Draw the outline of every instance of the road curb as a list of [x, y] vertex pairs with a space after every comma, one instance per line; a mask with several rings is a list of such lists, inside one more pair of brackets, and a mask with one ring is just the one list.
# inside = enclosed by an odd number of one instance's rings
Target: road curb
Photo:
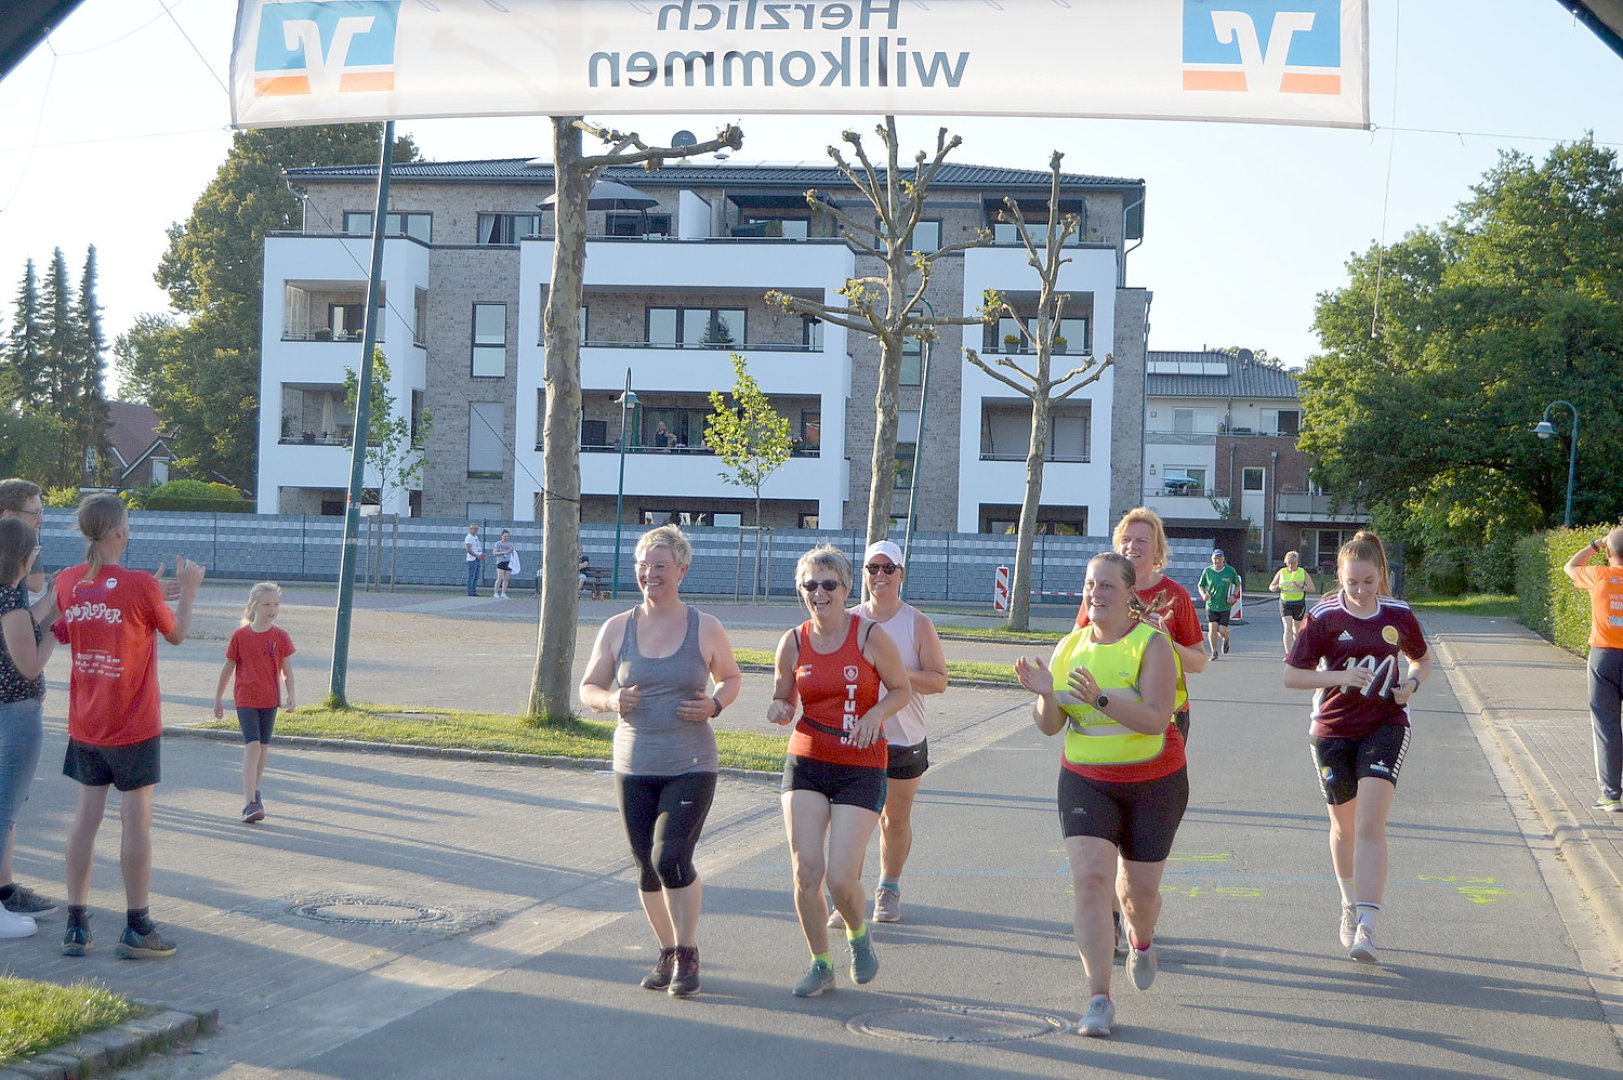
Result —
[[1623, 885], [1583, 837], [1576, 824], [1579, 819], [1510, 724], [1508, 711], [1487, 706], [1470, 672], [1470, 664], [1463, 663], [1441, 635], [1432, 642], [1447, 664], [1447, 674], [1451, 687], [1466, 706], [1467, 717], [1475, 715], [1520, 784], [1555, 850], [1581, 890], [1589, 897], [1603, 901], [1587, 905], [1617, 952], [1623, 953], [1623, 905], [1605, 902], [1602, 898], [1617, 897]]
[[[612, 771], [612, 762], [606, 759], [591, 759], [531, 754], [507, 751], [385, 743], [324, 737], [284, 735], [277, 734], [275, 738], [277, 747], [301, 749], [325, 749], [437, 759], [500, 763], [539, 768], [560, 768], [581, 771]], [[237, 731], [187, 726], [164, 728], [163, 736], [240, 743], [241, 735]], [[781, 781], [781, 773], [722, 766], [718, 771], [718, 776], [760, 783]]]
[[218, 1027], [218, 1009], [198, 1012], [171, 1008], [161, 1003], [136, 1002], [152, 1010], [145, 1015], [82, 1037], [77, 1040], [0, 1069], [0, 1080], [76, 1080], [137, 1064], [146, 1057], [197, 1037], [211, 1033]]

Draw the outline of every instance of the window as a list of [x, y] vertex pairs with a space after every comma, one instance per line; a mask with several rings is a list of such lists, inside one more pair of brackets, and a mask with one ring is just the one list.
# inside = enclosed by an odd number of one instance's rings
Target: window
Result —
[[472, 351], [471, 356], [471, 376], [477, 378], [500, 378], [506, 375], [506, 305], [502, 303], [474, 303], [473, 308]]
[[468, 502], [466, 518], [473, 522], [488, 521], [493, 519], [500, 520], [504, 517], [502, 504], [486, 502]]
[[413, 389], [411, 393], [410, 434], [410, 445], [415, 449], [421, 449], [422, 445], [419, 432], [424, 412], [425, 395], [423, 390]]
[[[1054, 353], [1079, 354], [1088, 352], [1091, 345], [1089, 338], [1089, 320], [1084, 317], [1065, 317], [1060, 320], [1054, 335]], [[1005, 317], [998, 320], [996, 331], [996, 340], [992, 345], [993, 350], [1028, 352], [1035, 351], [1033, 344], [1020, 332], [1018, 325], [1013, 318]], [[1023, 316], [1034, 335], [1037, 331], [1036, 317], [1032, 314]], [[1011, 349], [1007, 340], [1011, 337], [1018, 339]]]
[[1199, 494], [1206, 489], [1207, 469], [1203, 466], [1188, 466], [1169, 463], [1163, 469], [1162, 488], [1171, 494], [1183, 494], [1192, 495]]
[[744, 309], [649, 307], [647, 311], [647, 340], [649, 344], [682, 347], [723, 347], [743, 344], [745, 340], [746, 313]]
[[822, 320], [813, 316], [802, 315], [803, 334], [802, 343], [809, 351], [821, 351], [823, 347], [823, 327]]
[[809, 218], [789, 218], [752, 216], [746, 218], [733, 228], [732, 233], [734, 237], [806, 240], [809, 234]]
[[936, 251], [941, 247], [941, 222], [937, 220], [922, 220], [917, 223], [909, 240], [908, 250], [929, 253]]
[[1263, 409], [1262, 414], [1262, 430], [1264, 434], [1297, 435], [1300, 431], [1300, 411], [1293, 409]]
[[670, 213], [648, 213], [620, 211], [610, 211], [605, 214], [605, 236], [618, 237], [670, 236], [672, 228], [672, 217]]
[[803, 448], [814, 451], [820, 448], [820, 410], [803, 410], [801, 414], [800, 432], [799, 439]]
[[1089, 449], [1089, 417], [1087, 413], [1076, 411], [1056, 411], [1050, 418], [1047, 460], [1059, 462], [1086, 462], [1090, 460]]
[[815, 512], [801, 512], [798, 516], [798, 527], [801, 529], [807, 529], [814, 530], [820, 528], [819, 521], [819, 513]]
[[1195, 433], [1195, 410], [1191, 408], [1173, 408], [1173, 433]]
[[364, 329], [363, 322], [364, 303], [348, 303], [346, 304], [329, 304], [328, 309], [329, 326], [334, 340], [351, 340], [360, 338]]
[[894, 471], [895, 479], [894, 486], [898, 489], [909, 489], [913, 482], [916, 439], [920, 417], [918, 412], [903, 412], [898, 415], [896, 435], [895, 464]]
[[1264, 488], [1264, 480], [1265, 470], [1260, 467], [1243, 467], [1242, 472], [1242, 490], [1246, 492], [1262, 492]]
[[541, 230], [541, 213], [478, 213], [477, 218], [477, 228], [476, 243], [483, 245], [515, 245], [525, 236], [538, 235]]
[[656, 527], [669, 524], [685, 528], [693, 526], [712, 526], [716, 524], [714, 513], [705, 511], [684, 511], [665, 508], [640, 508], [639, 513], [640, 524], [645, 527]]
[[474, 402], [469, 404], [468, 431], [468, 462], [467, 473], [469, 477], [481, 477], [502, 478], [506, 456], [503, 436], [504, 408], [501, 402]]
[[421, 346], [426, 344], [426, 334], [428, 311], [428, 293], [426, 289], [419, 287], [415, 289], [413, 316], [413, 343]]
[[[408, 237], [427, 243], [431, 242], [432, 232], [432, 214], [426, 213], [389, 212], [385, 218], [385, 235], [391, 237]], [[373, 215], [369, 212], [345, 212], [344, 217], [344, 231], [346, 235], [370, 236], [373, 228]]]

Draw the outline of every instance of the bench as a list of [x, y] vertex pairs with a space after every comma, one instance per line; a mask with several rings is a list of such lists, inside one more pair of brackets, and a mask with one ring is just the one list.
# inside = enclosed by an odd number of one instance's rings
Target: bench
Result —
[[603, 599], [606, 585], [610, 582], [612, 575], [611, 569], [607, 567], [588, 566], [580, 570], [580, 575], [583, 580], [581, 588], [590, 590], [590, 598], [596, 600]]

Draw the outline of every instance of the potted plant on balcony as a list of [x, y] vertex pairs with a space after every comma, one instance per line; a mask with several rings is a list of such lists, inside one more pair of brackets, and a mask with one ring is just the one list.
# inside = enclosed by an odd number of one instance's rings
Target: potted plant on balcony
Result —
[[312, 430], [307, 429], [300, 432], [300, 442], [307, 444], [311, 444], [315, 443], [316, 433]]
[[313, 341], [329, 341], [333, 340], [333, 332], [331, 328], [327, 327], [321, 327], [314, 330], [312, 334]]
[[1052, 352], [1058, 354], [1065, 354], [1068, 350], [1068, 339], [1063, 336], [1056, 335], [1052, 340]]
[[1021, 340], [1020, 334], [1010, 333], [1003, 336], [1003, 344], [1006, 351], [1011, 352], [1019, 351]]

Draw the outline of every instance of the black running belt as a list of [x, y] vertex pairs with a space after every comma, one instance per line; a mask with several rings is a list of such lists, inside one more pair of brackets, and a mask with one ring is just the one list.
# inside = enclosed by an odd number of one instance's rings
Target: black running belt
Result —
[[842, 728], [835, 728], [818, 722], [803, 713], [797, 722], [828, 734], [843, 738], [850, 733]]

